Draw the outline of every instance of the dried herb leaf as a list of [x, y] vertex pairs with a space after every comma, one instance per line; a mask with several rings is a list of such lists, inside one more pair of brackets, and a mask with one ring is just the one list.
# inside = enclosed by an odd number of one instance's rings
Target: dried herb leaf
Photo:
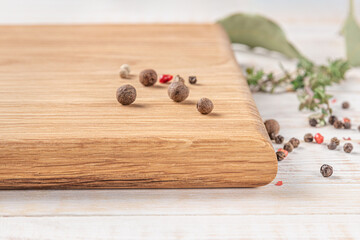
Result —
[[342, 29], [342, 34], [344, 35], [345, 39], [347, 56], [349, 63], [353, 66], [360, 66], [360, 28], [355, 18], [354, 13], [353, 0], [350, 0], [349, 3], [350, 3], [350, 7], [348, 16]]
[[279, 52], [291, 58], [303, 58], [302, 54], [287, 40], [285, 35], [281, 28], [274, 22], [269, 19], [259, 15], [252, 15], [243, 13], [239, 13], [227, 17], [217, 22], [221, 24], [227, 33], [232, 43], [238, 43], [247, 45], [252, 48], [255, 47], [262, 47], [266, 49]]

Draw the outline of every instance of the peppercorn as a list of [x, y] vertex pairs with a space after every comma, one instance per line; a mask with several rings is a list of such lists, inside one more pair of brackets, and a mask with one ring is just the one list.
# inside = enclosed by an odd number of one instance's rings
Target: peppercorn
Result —
[[145, 86], [151, 86], [155, 84], [157, 80], [157, 73], [152, 69], [145, 69], [147, 70], [143, 70], [139, 75], [139, 79], [140, 83], [144, 85]]
[[272, 119], [269, 119], [264, 122], [264, 124], [266, 129], [271, 140], [275, 140], [274, 139], [279, 132], [280, 128], [280, 126], [278, 122], [276, 120]]
[[197, 80], [197, 77], [195, 76], [189, 76], [189, 83], [192, 84], [196, 84]]
[[130, 68], [128, 64], [123, 64], [122, 66], [121, 64], [120, 71], [120, 77], [123, 78], [128, 78], [130, 73]]
[[189, 94], [189, 90], [188, 88], [181, 79], [181, 78], [177, 76], [171, 84], [169, 85], [168, 90], [168, 94], [171, 99], [176, 102], [181, 102], [185, 100], [188, 96]]
[[342, 108], [344, 109], [348, 109], [350, 106], [349, 102], [346, 101], [342, 103]]
[[320, 144], [323, 143], [324, 139], [324, 138], [320, 133], [316, 133], [314, 137], [314, 138], [316, 142], [316, 143]]
[[332, 142], [331, 143], [327, 145], [327, 146], [329, 150], [333, 150], [336, 149], [337, 145], [336, 143]]
[[285, 160], [286, 154], [282, 151], [277, 151], [276, 153], [277, 159], [278, 161], [282, 161], [284, 158]]
[[275, 143], [278, 144], [282, 144], [284, 140], [284, 137], [282, 135], [278, 135], [274, 137]]
[[331, 115], [328, 120], [329, 124], [331, 125], [335, 124], [333, 123], [339, 119], [335, 116], [333, 115]]
[[308, 133], [304, 135], [304, 141], [307, 142], [313, 142], [313, 135], [310, 133]]
[[283, 149], [289, 152], [292, 152], [294, 148], [294, 146], [289, 142], [288, 142], [284, 145]]
[[179, 75], [176, 75], [174, 79], [175, 82], [180, 82], [185, 83], [184, 79]]
[[351, 129], [351, 123], [347, 121], [348, 122], [344, 122], [344, 124], [343, 124], [345, 129]]
[[292, 147], [297, 148], [298, 147], [300, 143], [299, 139], [293, 137], [294, 138], [292, 138], [288, 141], [294, 146]]
[[123, 105], [128, 105], [134, 102], [136, 98], [136, 90], [132, 85], [128, 84], [122, 86], [117, 89], [116, 95], [118, 102], [122, 104]]
[[346, 153], [351, 153], [352, 149], [353, 151], [353, 145], [351, 143], [347, 143], [345, 144], [344, 144], [343, 148]]
[[318, 123], [316, 119], [315, 118], [311, 118], [310, 120], [309, 118], [309, 125], [313, 127], [316, 127]]
[[343, 123], [339, 120], [338, 120], [333, 123], [335, 124], [333, 124], [336, 129], [341, 129], [343, 127]]
[[212, 101], [210, 99], [206, 98], [201, 98], [197, 103], [197, 110], [202, 114], [208, 114], [212, 112], [210, 111], [212, 111], [214, 107]]
[[336, 145], [337, 147], [340, 143], [340, 140], [336, 137], [334, 137], [331, 139], [331, 143], [337, 144]]
[[333, 168], [329, 165], [325, 164], [321, 166], [320, 171], [323, 177], [330, 177], [333, 173]]

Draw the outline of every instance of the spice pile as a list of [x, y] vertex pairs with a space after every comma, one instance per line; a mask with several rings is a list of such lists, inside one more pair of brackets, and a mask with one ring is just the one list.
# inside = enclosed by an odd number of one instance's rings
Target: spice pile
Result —
[[[177, 75], [173, 80], [173, 75], [165, 74], [160, 76], [159, 82], [163, 84], [173, 81], [168, 85], [168, 94], [169, 98], [176, 102], [181, 102], [187, 99], [191, 90], [186, 86], [185, 81], [181, 76]], [[116, 96], [118, 102], [123, 105], [130, 105], [136, 100], [137, 94], [135, 87], [129, 84], [125, 84], [117, 89]], [[153, 86], [157, 82], [158, 76], [155, 70], [151, 69], [147, 69], [140, 72], [139, 76], [139, 80], [142, 85], [146, 87]], [[211, 113], [214, 107], [214, 106], [211, 100], [207, 98], [201, 98], [196, 105], [198, 112], [205, 115]], [[120, 74], [119, 72], [121, 78], [129, 78], [130, 74], [130, 68], [128, 64], [123, 64], [120, 68]], [[196, 84], [197, 80], [196, 76], [189, 76], [188, 80], [190, 84]]]
[[[272, 140], [277, 144], [282, 144], [284, 141], [284, 137], [281, 135], [279, 135], [280, 127], [279, 123], [273, 119], [269, 119], [264, 122], [265, 127], [270, 138]], [[290, 153], [300, 145], [300, 140], [294, 137], [284, 144], [283, 148], [279, 148], [276, 153], [278, 161], [284, 160], [288, 155]], [[314, 142], [321, 145], [324, 141], [324, 136], [317, 132], [314, 136], [311, 132], [304, 135], [304, 143], [312, 143]], [[330, 177], [333, 173], [333, 169], [330, 165], [324, 164], [320, 167], [320, 173], [325, 177]], [[340, 140], [336, 137], [331, 138], [329, 145], [328, 143], [326, 147], [330, 150], [335, 150], [340, 144]], [[348, 142], [343, 144], [343, 151], [346, 153], [351, 153], [353, 150], [353, 145]], [[334, 116], [329, 118], [329, 122], [336, 123], [336, 117]], [[344, 139], [345, 140], [351, 140], [350, 138]], [[360, 126], [359, 129], [360, 132]]]

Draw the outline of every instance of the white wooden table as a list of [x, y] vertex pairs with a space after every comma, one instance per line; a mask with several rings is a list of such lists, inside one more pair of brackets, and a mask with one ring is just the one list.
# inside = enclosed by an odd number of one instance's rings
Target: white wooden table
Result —
[[[300, 146], [283, 161], [279, 163], [279, 172], [274, 182], [262, 188], [250, 189], [130, 190], [37, 191], [0, 191], [0, 239], [181, 239], [225, 239], [258, 238], [268, 239], [311, 238], [325, 239], [336, 238], [360, 238], [360, 132], [356, 129], [360, 122], [360, 68], [349, 71], [348, 80], [339, 86], [330, 87], [337, 101], [333, 106], [337, 116], [349, 117], [355, 125], [352, 130], [336, 130], [330, 127], [316, 129], [308, 127], [307, 120], [308, 113], [296, 111], [298, 103], [295, 94], [270, 95], [266, 94], [253, 94], [263, 119], [275, 118], [281, 123], [281, 133], [285, 138], [296, 137], [302, 140], [304, 134], [308, 132], [324, 134], [326, 143], [332, 137], [351, 137], [355, 149], [351, 155], [339, 150], [329, 151], [325, 144], [318, 145], [301, 142]], [[327, 57], [341, 57], [344, 53], [342, 40], [336, 33], [336, 25], [295, 25], [286, 28], [291, 38], [300, 49], [312, 59], [322, 63]], [[278, 60], [257, 54], [248, 54], [241, 51], [235, 51], [239, 64], [256, 64], [269, 69], [277, 67]], [[323, 178], [318, 171], [324, 162], [334, 167], [334, 175], [329, 178]], [[342, 110], [340, 105], [343, 100], [348, 100], [351, 105], [350, 110]], [[284, 181], [282, 186], [274, 185], [279, 180]], [[290, 68], [292, 63], [286, 63]]]

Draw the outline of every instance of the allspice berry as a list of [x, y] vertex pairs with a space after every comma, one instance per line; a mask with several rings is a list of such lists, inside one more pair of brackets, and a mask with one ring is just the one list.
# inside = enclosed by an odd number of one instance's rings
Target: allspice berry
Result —
[[333, 173], [333, 168], [329, 165], [325, 164], [321, 166], [320, 171], [323, 177], [330, 177]]
[[350, 106], [349, 102], [346, 101], [342, 103], [342, 108], [344, 109], [348, 109]]
[[349, 122], [344, 122], [343, 126], [344, 126], [345, 129], [351, 129], [351, 123]]
[[309, 118], [309, 125], [313, 127], [316, 127], [318, 123], [318, 122], [315, 118], [311, 118], [310, 120]]
[[339, 120], [338, 120], [334, 122], [333, 126], [337, 129], [341, 129], [343, 127], [343, 123]]
[[136, 89], [131, 85], [129, 83], [118, 88], [116, 93], [116, 97], [119, 103], [120, 103], [123, 105], [128, 105], [134, 102], [136, 98]]
[[278, 135], [274, 137], [275, 143], [278, 144], [282, 144], [284, 140], [284, 137], [282, 135]]
[[157, 81], [157, 73], [152, 69], [145, 69], [147, 70], [143, 70], [139, 75], [139, 79], [140, 83], [144, 85], [145, 86], [150, 86], [154, 85]]
[[333, 137], [332, 139], [331, 137], [331, 143], [337, 144], [336, 145], [337, 147], [340, 143], [340, 141], [337, 137]]
[[279, 132], [280, 128], [280, 126], [278, 122], [276, 120], [272, 119], [269, 119], [264, 122], [264, 124], [266, 129], [271, 140], [273, 140]]
[[284, 145], [283, 149], [289, 152], [289, 153], [293, 151], [294, 147], [290, 142], [288, 142]]
[[327, 149], [331, 150], [335, 150], [337, 146], [337, 144], [333, 142], [332, 142], [326, 146], [329, 148]]
[[207, 98], [201, 98], [197, 103], [197, 110], [202, 114], [207, 114], [211, 113], [212, 109], [213, 111], [214, 106], [211, 100]]
[[189, 90], [188, 88], [180, 78], [176, 79], [174, 79], [174, 81], [169, 85], [168, 90], [168, 94], [171, 99], [176, 102], [181, 102], [185, 100], [189, 95]]
[[345, 144], [344, 144], [343, 148], [346, 153], [351, 153], [352, 149], [353, 151], [353, 145], [351, 143], [347, 143]]
[[282, 151], [278, 151], [276, 152], [277, 160], [280, 161], [281, 161], [286, 158], [286, 154]]
[[339, 119], [335, 116], [333, 115], [331, 115], [328, 120], [329, 124], [331, 125], [335, 124], [333, 123]]
[[298, 147], [300, 143], [299, 139], [293, 137], [294, 138], [292, 138], [288, 141], [294, 146], [292, 147], [297, 148]]
[[314, 137], [313, 136], [311, 133], [308, 133], [304, 135], [304, 141], [307, 142], [313, 142]]

